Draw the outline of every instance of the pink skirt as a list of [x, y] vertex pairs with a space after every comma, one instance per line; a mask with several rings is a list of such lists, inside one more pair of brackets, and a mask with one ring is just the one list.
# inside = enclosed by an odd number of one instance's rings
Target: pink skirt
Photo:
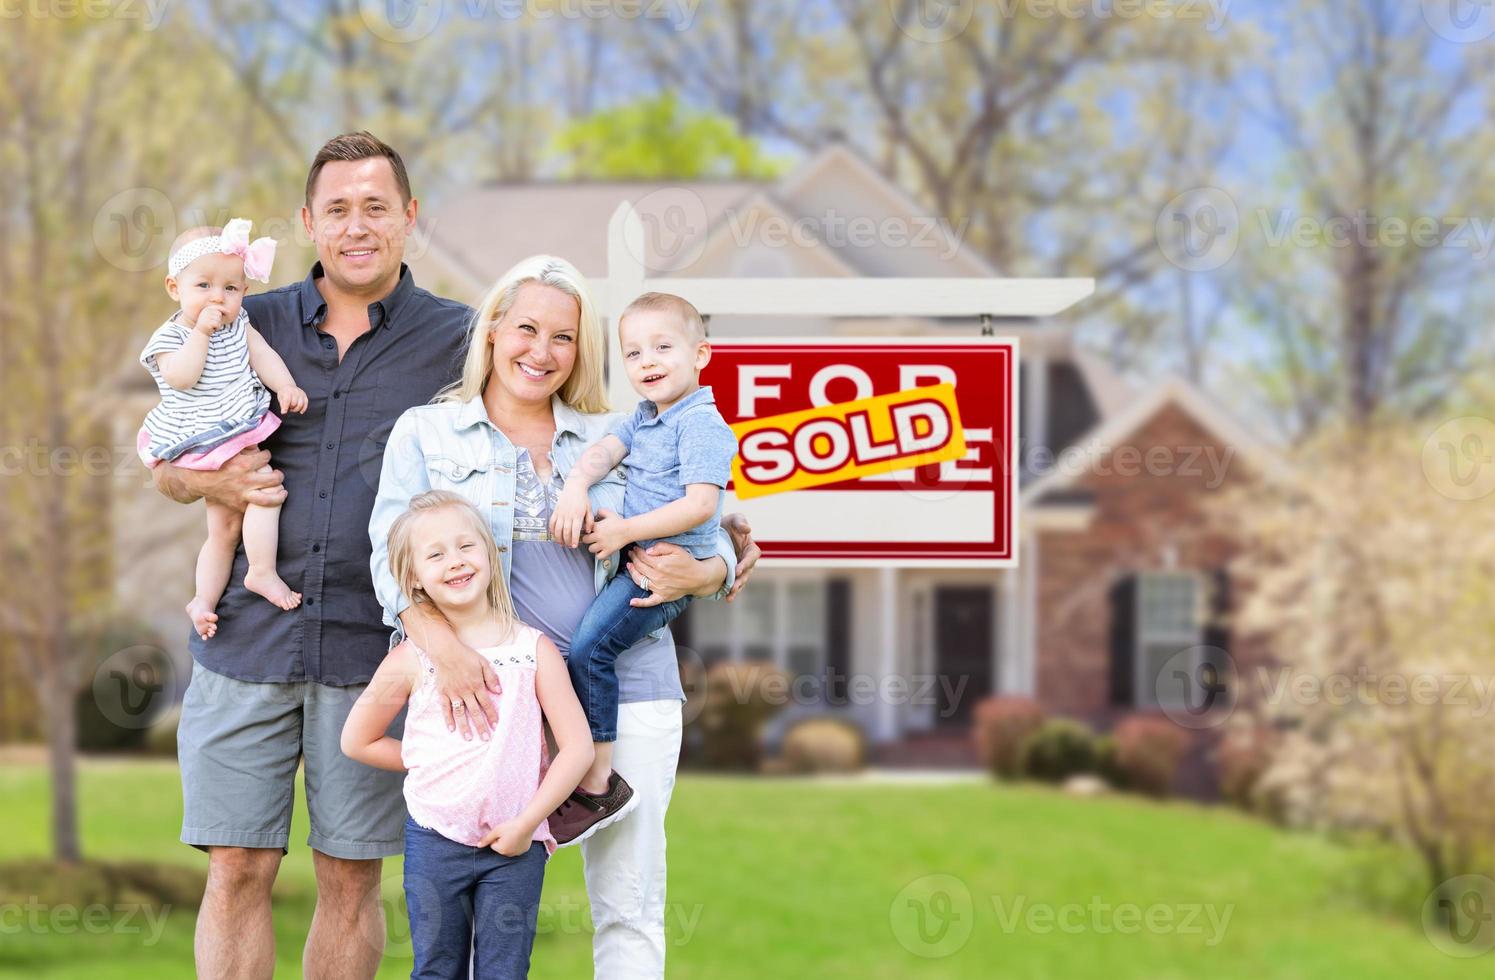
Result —
[[[237, 455], [245, 448], [259, 443], [279, 428], [281, 421], [273, 412], [267, 411], [255, 428], [233, 437], [204, 453], [186, 453], [171, 461], [173, 465], [187, 469], [203, 471], [216, 471], [228, 460]], [[137, 449], [143, 461], [150, 469], [158, 466], [163, 461], [148, 456], [146, 452], [151, 440], [149, 435], [143, 427], [137, 434]]]

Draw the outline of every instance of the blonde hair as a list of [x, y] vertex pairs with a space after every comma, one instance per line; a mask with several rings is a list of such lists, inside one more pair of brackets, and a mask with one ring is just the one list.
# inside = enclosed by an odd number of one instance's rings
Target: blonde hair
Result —
[[624, 319], [635, 312], [650, 311], [672, 314], [680, 319], [687, 335], [697, 344], [704, 340], [707, 334], [704, 319], [696, 307], [686, 299], [675, 294], [659, 292], [646, 292], [634, 299], [617, 318], [620, 326]]
[[422, 492], [412, 498], [406, 511], [393, 522], [388, 537], [388, 558], [392, 576], [406, 595], [416, 604], [427, 603], [440, 615], [441, 610], [419, 585], [415, 572], [413, 531], [420, 518], [441, 510], [455, 510], [462, 516], [486, 548], [491, 575], [487, 591], [489, 606], [506, 636], [518, 621], [503, 575], [497, 545], [488, 523], [471, 503], [456, 493], [442, 490]]
[[546, 255], [535, 255], [520, 261], [502, 275], [482, 299], [473, 321], [461, 378], [437, 394], [435, 402], [465, 402], [482, 394], [492, 370], [493, 358], [489, 331], [512, 307], [521, 288], [532, 282], [555, 288], [575, 299], [580, 310], [576, 360], [570, 375], [559, 391], [562, 401], [581, 413], [592, 414], [608, 411], [604, 374], [607, 347], [605, 334], [591, 293], [585, 279], [575, 267], [563, 259]]

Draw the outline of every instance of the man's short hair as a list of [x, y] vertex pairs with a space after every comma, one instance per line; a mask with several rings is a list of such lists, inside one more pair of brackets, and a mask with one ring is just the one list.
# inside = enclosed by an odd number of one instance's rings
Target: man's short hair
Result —
[[329, 162], [338, 161], [349, 162], [382, 157], [390, 162], [403, 204], [408, 204], [413, 196], [407, 172], [402, 159], [397, 151], [367, 131], [338, 135], [326, 142], [318, 151], [309, 170], [305, 191], [307, 208], [311, 207], [314, 190], [322, 168]]
[[644, 311], [654, 311], [671, 313], [679, 317], [692, 340], [698, 343], [706, 338], [706, 329], [703, 317], [694, 305], [679, 295], [660, 292], [648, 292], [639, 296], [628, 305], [618, 317], [619, 324], [632, 313]]

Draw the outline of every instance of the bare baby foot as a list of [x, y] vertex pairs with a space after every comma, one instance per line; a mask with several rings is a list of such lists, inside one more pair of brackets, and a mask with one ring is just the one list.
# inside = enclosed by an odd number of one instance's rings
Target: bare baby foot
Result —
[[214, 607], [198, 596], [194, 596], [192, 600], [187, 604], [186, 609], [199, 636], [206, 641], [216, 634], [217, 617]]
[[262, 571], [252, 567], [247, 572], [244, 582], [247, 589], [265, 598], [282, 609], [288, 611], [296, 608], [301, 604], [302, 595], [291, 590], [274, 571]]

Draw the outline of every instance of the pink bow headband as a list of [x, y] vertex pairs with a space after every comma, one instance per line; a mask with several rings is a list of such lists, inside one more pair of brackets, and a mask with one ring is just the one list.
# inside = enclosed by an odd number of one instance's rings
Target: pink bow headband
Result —
[[236, 255], [243, 259], [246, 277], [268, 283], [276, 247], [276, 241], [266, 236], [249, 242], [250, 220], [236, 217], [227, 223], [220, 234], [195, 239], [187, 243], [169, 257], [168, 272], [173, 278], [194, 261], [207, 254], [218, 253]]

